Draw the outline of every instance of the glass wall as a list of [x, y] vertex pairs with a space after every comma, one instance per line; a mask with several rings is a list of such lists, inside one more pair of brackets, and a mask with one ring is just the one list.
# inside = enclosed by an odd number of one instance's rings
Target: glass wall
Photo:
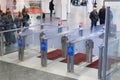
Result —
[[[120, 40], [120, 14], [119, 7], [110, 7], [108, 8], [107, 9], [107, 15], [106, 19], [107, 17], [106, 21], [107, 19], [106, 24], [106, 31], [105, 46], [105, 51], [104, 55], [105, 57], [103, 58], [107, 58], [105, 60], [104, 68], [106, 68], [105, 71], [106, 71], [105, 73], [107, 78], [103, 80], [117, 80], [119, 79], [114, 77], [115, 75], [114, 74], [118, 73], [117, 70], [119, 70], [120, 66], [120, 42], [119, 44]], [[115, 76], [117, 77], [118, 77], [120, 78], [119, 76]]]
[[40, 26], [41, 20], [41, 15], [42, 11], [41, 8], [41, 4], [40, 0], [0, 0], [0, 52], [1, 50], [0, 55], [2, 54], [2, 55], [14, 52], [18, 50], [17, 40], [19, 32], [21, 31], [21, 29], [30, 27], [33, 26], [31, 27], [36, 27]]

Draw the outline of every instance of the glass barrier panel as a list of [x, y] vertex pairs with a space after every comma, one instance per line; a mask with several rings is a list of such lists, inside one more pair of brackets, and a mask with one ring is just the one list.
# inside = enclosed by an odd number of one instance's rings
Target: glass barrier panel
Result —
[[113, 78], [112, 74], [113, 76], [118, 69], [120, 62], [120, 43], [119, 45], [120, 39], [120, 21], [119, 23], [120, 19], [119, 17], [120, 17], [119, 13], [120, 15], [119, 7], [110, 7], [109, 13], [109, 17], [108, 15], [110, 21], [109, 22], [109, 27], [108, 25], [109, 29], [107, 34], [108, 36], [107, 35], [108, 38], [107, 53], [104, 54], [107, 54], [107, 59], [106, 72], [106, 76], [110, 78], [107, 80], [113, 80]]

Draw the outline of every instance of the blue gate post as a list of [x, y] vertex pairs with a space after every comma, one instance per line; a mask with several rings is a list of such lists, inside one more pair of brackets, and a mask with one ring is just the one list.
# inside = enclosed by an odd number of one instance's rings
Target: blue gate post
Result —
[[43, 38], [42, 37], [40, 42], [42, 43], [40, 43], [41, 49], [41, 65], [42, 67], [46, 67], [47, 65], [47, 39]]
[[58, 33], [61, 33], [63, 31], [63, 27], [59, 26], [58, 29]]
[[42, 23], [40, 26], [40, 29], [44, 29], [44, 25]]
[[72, 43], [68, 43], [67, 51], [68, 55], [67, 60], [67, 71], [73, 73], [74, 71], [74, 44]]
[[18, 35], [18, 59], [21, 61], [23, 61], [24, 57], [24, 53], [25, 45], [25, 36]]

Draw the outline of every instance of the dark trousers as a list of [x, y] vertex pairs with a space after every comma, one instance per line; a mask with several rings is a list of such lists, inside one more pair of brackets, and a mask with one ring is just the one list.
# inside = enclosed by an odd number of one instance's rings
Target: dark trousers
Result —
[[96, 28], [97, 22], [97, 21], [91, 21], [91, 33], [93, 29], [95, 26]]
[[105, 24], [105, 19], [100, 19], [100, 25]]
[[52, 17], [53, 10], [50, 10], [50, 17]]
[[5, 32], [4, 34], [6, 43], [10, 43], [11, 39], [10, 41], [10, 34], [12, 33], [8, 32]]
[[18, 57], [20, 61], [23, 61], [24, 57], [24, 49], [21, 47], [19, 47], [19, 52]]
[[74, 56], [68, 56], [67, 61], [67, 71], [70, 72], [74, 72]]

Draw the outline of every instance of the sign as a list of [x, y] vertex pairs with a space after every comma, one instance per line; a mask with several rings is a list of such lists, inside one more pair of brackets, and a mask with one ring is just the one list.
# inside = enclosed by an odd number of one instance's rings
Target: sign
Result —
[[67, 51], [68, 49], [68, 55], [70, 56], [74, 56], [74, 50], [73, 46], [70, 45], [70, 47], [69, 45]]
[[21, 47], [22, 47], [23, 43], [22, 39], [20, 39], [22, 38], [18, 39], [18, 46]]
[[47, 49], [47, 45], [45, 41], [44, 41], [42, 42], [41, 43], [41, 51], [46, 51]]

